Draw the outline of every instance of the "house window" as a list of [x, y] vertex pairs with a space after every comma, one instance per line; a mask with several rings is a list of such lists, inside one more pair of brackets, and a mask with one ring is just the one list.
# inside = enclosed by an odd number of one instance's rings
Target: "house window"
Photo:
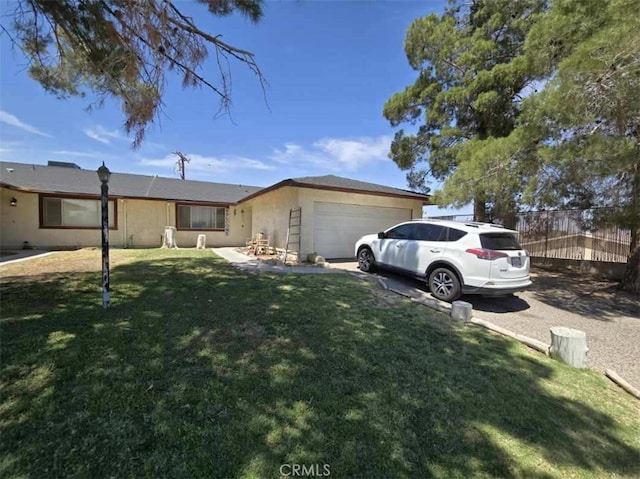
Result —
[[194, 205], [177, 205], [177, 228], [184, 230], [219, 230], [224, 231], [225, 227], [226, 207], [217, 207]]
[[[99, 229], [101, 226], [101, 200], [56, 197], [40, 196], [40, 206], [41, 228], [63, 228], [86, 229]], [[109, 217], [109, 228], [116, 228], [115, 216], [115, 201], [111, 200], [108, 205]]]

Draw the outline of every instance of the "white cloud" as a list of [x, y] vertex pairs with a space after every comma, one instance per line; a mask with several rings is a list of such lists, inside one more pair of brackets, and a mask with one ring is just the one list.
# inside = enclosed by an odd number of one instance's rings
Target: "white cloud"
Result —
[[[276, 168], [261, 161], [248, 158], [235, 156], [221, 157], [205, 156], [197, 154], [186, 154], [190, 161], [186, 164], [187, 176], [189, 179], [189, 171], [199, 177], [209, 175], [225, 173], [238, 170], [272, 170]], [[162, 158], [142, 158], [137, 161], [141, 166], [152, 166], [175, 171], [178, 157], [172, 153]]]
[[363, 166], [372, 162], [386, 159], [392, 140], [391, 136], [384, 135], [377, 137], [364, 137], [352, 139], [323, 138], [315, 142], [308, 148], [294, 143], [285, 144], [283, 149], [276, 149], [269, 158], [278, 163], [295, 165], [300, 164], [309, 165], [336, 171], [354, 171], [359, 169]]
[[109, 158], [112, 156], [101, 153], [92, 151], [86, 151], [88, 152], [83, 151], [65, 150], [59, 150], [51, 152], [53, 153], [51, 154], [72, 157], [92, 159], [104, 159]]
[[100, 135], [94, 131], [90, 129], [84, 129], [83, 132], [90, 138], [104, 144], [109, 144], [110, 140]]
[[164, 144], [150, 141], [144, 140], [140, 147], [142, 151], [143, 150], [153, 151], [156, 150], [166, 150], [168, 149]]
[[128, 137], [117, 130], [109, 130], [104, 127], [98, 124], [95, 128], [85, 128], [83, 131], [88, 137], [104, 144], [110, 144], [111, 140], [129, 141]]
[[35, 127], [25, 123], [15, 116], [9, 113], [4, 110], [0, 109], [0, 121], [7, 124], [21, 129], [30, 133], [31, 133], [46, 137], [50, 137], [52, 136], [44, 132]]

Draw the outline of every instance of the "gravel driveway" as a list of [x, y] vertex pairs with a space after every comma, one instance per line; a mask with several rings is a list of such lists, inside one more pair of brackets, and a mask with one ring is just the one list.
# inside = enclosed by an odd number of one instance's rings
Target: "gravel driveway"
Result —
[[[516, 332], [542, 341], [549, 344], [551, 340], [549, 329], [554, 326], [565, 326], [585, 331], [587, 336], [590, 366], [599, 371], [609, 368], [615, 370], [635, 387], [640, 388], [640, 300], [616, 289], [616, 283], [598, 280], [576, 273], [537, 269], [532, 272], [533, 285], [531, 289], [513, 296], [496, 298], [468, 295], [461, 299], [473, 304], [473, 315]], [[425, 287], [423, 283], [384, 272], [387, 283], [414, 297], [424, 295]], [[356, 270], [355, 262], [331, 264], [334, 268]]]
[[616, 283], [595, 280], [588, 276], [572, 273], [563, 273], [538, 269], [532, 273], [533, 287], [529, 290], [512, 297], [492, 298], [469, 296], [462, 298], [471, 303], [474, 309], [474, 316], [487, 320], [516, 332], [549, 343], [551, 342], [549, 329], [554, 326], [565, 326], [585, 331], [587, 335], [590, 367], [602, 371], [607, 368], [613, 369], [635, 386], [640, 388], [640, 301], [616, 289]]

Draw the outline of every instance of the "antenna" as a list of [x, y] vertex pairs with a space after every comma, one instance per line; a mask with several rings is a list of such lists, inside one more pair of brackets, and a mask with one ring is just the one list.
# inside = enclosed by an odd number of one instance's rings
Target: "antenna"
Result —
[[179, 151], [174, 151], [173, 154], [177, 155], [179, 158], [176, 163], [176, 167], [180, 176], [182, 180], [185, 180], [185, 161], [186, 163], [190, 162], [190, 160], [186, 155]]

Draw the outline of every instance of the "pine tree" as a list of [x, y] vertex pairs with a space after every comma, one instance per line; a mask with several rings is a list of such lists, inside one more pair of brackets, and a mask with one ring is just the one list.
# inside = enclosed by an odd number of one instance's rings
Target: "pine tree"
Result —
[[600, 221], [631, 229], [630, 254], [622, 287], [640, 295], [640, 3], [635, 0], [564, 0], [555, 2], [530, 33], [527, 42], [527, 53], [536, 70], [549, 78], [545, 88], [527, 101], [521, 123], [513, 136], [514, 145], [518, 143], [516, 137], [535, 143], [535, 162], [529, 162], [534, 179], [525, 192], [523, 200], [537, 206], [569, 205], [584, 208], [603, 206], [614, 207], [614, 213]]
[[408, 170], [409, 186], [425, 189], [425, 180], [429, 175], [444, 183], [444, 188], [435, 194], [438, 204], [463, 205], [474, 200], [474, 216], [479, 220], [485, 220], [488, 206], [492, 216], [506, 216], [515, 210], [518, 192], [522, 189], [525, 178], [517, 171], [507, 168], [490, 169], [490, 151], [514, 130], [521, 108], [522, 93], [537, 77], [524, 53], [524, 45], [527, 34], [547, 5], [546, 0], [474, 0], [470, 2], [453, 1], [442, 16], [432, 14], [414, 21], [408, 30], [404, 47], [410, 66], [419, 73], [416, 82], [390, 98], [384, 106], [384, 115], [394, 127], [404, 123], [419, 124], [416, 133], [397, 132], [391, 146], [390, 156], [401, 169]]

